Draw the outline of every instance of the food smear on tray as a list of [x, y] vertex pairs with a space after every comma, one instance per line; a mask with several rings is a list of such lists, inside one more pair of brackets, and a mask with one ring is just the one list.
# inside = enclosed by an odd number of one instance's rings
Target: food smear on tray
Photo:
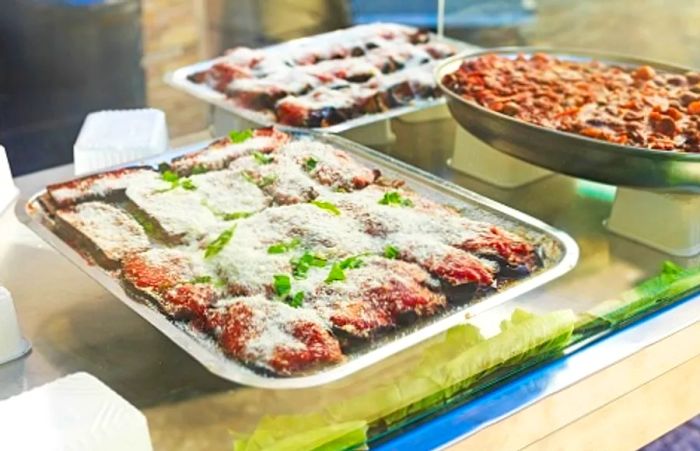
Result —
[[204, 84], [225, 95], [238, 107], [270, 114], [277, 123], [292, 126], [313, 128], [330, 126], [365, 115], [378, 113], [409, 104], [418, 99], [430, 99], [441, 95], [432, 75], [435, 62], [455, 54], [455, 49], [448, 44], [434, 41], [427, 31], [395, 24], [372, 24], [358, 26], [323, 35], [314, 36], [301, 41], [260, 49], [240, 47], [229, 50], [225, 56], [218, 58], [208, 70], [192, 75], [189, 80]]
[[529, 275], [542, 265], [534, 241], [496, 224], [466, 218], [453, 207], [439, 204], [414, 192], [401, 181], [384, 177], [378, 170], [364, 166], [344, 151], [309, 137], [296, 137], [269, 127], [236, 133], [160, 166], [119, 169], [49, 186], [40, 201], [53, 218], [52, 230], [85, 257], [117, 277], [131, 297], [149, 302], [167, 317], [212, 337], [225, 354], [263, 373], [279, 375], [301, 374], [343, 361], [357, 349], [403, 328], [501, 288], [510, 281]]
[[446, 87], [464, 98], [494, 111], [537, 125], [623, 145], [659, 150], [698, 153], [700, 149], [700, 72], [680, 74], [665, 72], [648, 66], [626, 67], [606, 64], [596, 61], [568, 61], [543, 53], [536, 53], [530, 56], [520, 54], [513, 58], [492, 54], [466, 59], [456, 72], [444, 76], [442, 82]]

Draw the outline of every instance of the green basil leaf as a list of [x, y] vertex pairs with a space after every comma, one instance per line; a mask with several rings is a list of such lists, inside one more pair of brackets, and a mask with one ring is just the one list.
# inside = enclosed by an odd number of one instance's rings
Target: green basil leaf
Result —
[[258, 187], [262, 189], [263, 188], [272, 184], [278, 179], [275, 175], [269, 175], [264, 177], [257, 183], [256, 183]]
[[312, 157], [310, 157], [305, 161], [304, 166], [304, 170], [305, 168], [306, 172], [310, 172], [314, 170], [316, 168], [318, 161]]
[[286, 297], [291, 291], [291, 282], [289, 276], [285, 275], [274, 275], [274, 286], [276, 294], [281, 297]]
[[347, 258], [343, 260], [339, 263], [340, 268], [345, 269], [355, 269], [361, 267], [364, 263], [361, 258], [364, 255], [357, 255], [359, 256], [354, 256]]
[[321, 268], [326, 266], [327, 260], [321, 257], [307, 251], [301, 256], [291, 260], [292, 270], [293, 276], [298, 279], [302, 279], [307, 277], [308, 272], [311, 267], [317, 267]]
[[188, 281], [188, 283], [193, 284], [201, 284], [208, 283], [212, 282], [212, 277], [207, 275], [203, 275], [205, 276], [197, 276], [192, 279]]
[[181, 180], [180, 187], [181, 185], [183, 189], [191, 191], [197, 189], [196, 185], [190, 180], [190, 179], [186, 178]]
[[180, 178], [178, 174], [168, 169], [164, 171], [161, 175], [162, 180], [167, 181], [165, 182], [173, 183], [177, 182]]
[[236, 224], [232, 227], [224, 231], [213, 241], [206, 247], [205, 252], [205, 258], [209, 258], [214, 256], [218, 254], [223, 248], [229, 242], [233, 236], [236, 228]]
[[269, 254], [281, 254], [286, 252], [287, 248], [285, 244], [283, 243], [280, 243], [269, 246], [267, 252]]
[[258, 164], [265, 165], [272, 163], [274, 161], [273, 157], [264, 154], [258, 151], [256, 151], [252, 153], [252, 155]]
[[342, 267], [339, 263], [335, 263], [332, 267], [325, 281], [326, 283], [330, 283], [336, 281], [345, 281], [346, 277]]
[[321, 201], [313, 201], [310, 203], [320, 208], [328, 211], [333, 214], [337, 216], [341, 214], [340, 210], [333, 204], [329, 202]]
[[413, 202], [409, 199], [402, 196], [399, 192], [395, 191], [391, 191], [384, 194], [384, 196], [377, 202], [382, 205], [397, 206], [413, 207]]
[[192, 170], [192, 174], [201, 174], [205, 173], [209, 171], [205, 166], [201, 164], [198, 164], [194, 166]]
[[384, 257], [390, 259], [395, 259], [397, 258], [399, 254], [399, 250], [395, 247], [392, 245], [386, 245], [384, 249]]
[[287, 299], [287, 303], [291, 306], [295, 308], [298, 308], [302, 306], [305, 295], [302, 291], [296, 293], [293, 297], [288, 297]]
[[284, 253], [291, 250], [295, 248], [299, 245], [301, 241], [297, 238], [293, 238], [293, 239], [287, 242], [282, 242], [276, 243], [268, 247], [268, 254], [279, 254]]
[[254, 132], [250, 129], [239, 131], [234, 130], [229, 133], [229, 137], [234, 144], [242, 143], [243, 142], [254, 136]]
[[224, 221], [228, 221], [246, 218], [251, 216], [254, 213], [248, 212], [235, 212], [231, 213], [225, 213], [221, 214], [221, 216]]

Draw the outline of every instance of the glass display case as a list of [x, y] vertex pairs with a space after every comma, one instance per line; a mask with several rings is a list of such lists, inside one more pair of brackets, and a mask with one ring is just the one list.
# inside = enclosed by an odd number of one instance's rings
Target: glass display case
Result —
[[[627, 386], [620, 375], [605, 380], [614, 392], [595, 391], [590, 378], [676, 336], [697, 337], [700, 313], [695, 293], [700, 285], [699, 258], [672, 256], [611, 232], [606, 226], [618, 188], [539, 169], [493, 151], [461, 128], [443, 102], [338, 134], [382, 152], [380, 158], [398, 160], [538, 219], [571, 235], [581, 251], [576, 266], [563, 276], [497, 307], [464, 318], [464, 323], [340, 380], [310, 388], [275, 390], [238, 385], [215, 376], [72, 265], [20, 223], [11, 210], [0, 215], [0, 281], [12, 291], [24, 333], [34, 346], [28, 357], [0, 366], [0, 400], [79, 369], [95, 375], [147, 415], [154, 449], [356, 449], [443, 448], [459, 441], [502, 449], [518, 448], [537, 443], [616, 397], [621, 397], [664, 371], [699, 357], [688, 348], [665, 360], [654, 353], [644, 377], [631, 374]], [[517, 45], [580, 47], [664, 60], [688, 67], [700, 67], [700, 56], [693, 40], [700, 9], [691, 2], [671, 8], [659, 1], [578, 2], [558, 1], [444, 2], [445, 20], [438, 19], [436, 2], [419, 2], [411, 6], [358, 1], [344, 2], [158, 2], [143, 0], [142, 4], [146, 104], [165, 110], [178, 153], [200, 149], [212, 139], [249, 124], [224, 109], [178, 91], [162, 80], [166, 73], [219, 55], [227, 48], [242, 44], [256, 48], [376, 19], [444, 29], [445, 37], [464, 43], [463, 51], [486, 47]], [[538, 425], [525, 435], [522, 428], [537, 421], [518, 416], [570, 389], [578, 386], [580, 400], [590, 391], [590, 406], [583, 401], [551, 426]], [[21, 195], [16, 208], [20, 211], [29, 197], [51, 183], [73, 178], [72, 166], [64, 165], [16, 178]], [[481, 432], [496, 424], [507, 424], [518, 437], [498, 439]], [[474, 165], [474, 158], [493, 158], [497, 168]], [[638, 440], [654, 439], [641, 433]]]

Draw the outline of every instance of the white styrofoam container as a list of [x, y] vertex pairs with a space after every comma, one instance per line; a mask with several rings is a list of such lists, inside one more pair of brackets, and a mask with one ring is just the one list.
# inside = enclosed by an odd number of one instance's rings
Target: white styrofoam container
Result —
[[609, 230], [617, 234], [672, 255], [688, 257], [700, 254], [700, 223], [698, 219], [700, 215], [700, 196], [693, 193], [665, 193], [646, 190], [618, 187], [612, 209], [606, 225]]
[[74, 154], [75, 174], [78, 175], [131, 161], [135, 161], [165, 152], [168, 148], [169, 140], [165, 114], [161, 111], [156, 109], [135, 109], [133, 110], [112, 110], [95, 112], [91, 113], [86, 117], [74, 146]]
[[146, 418], [141, 412], [92, 375], [83, 372], [73, 374], [0, 402], [0, 450], [77, 451], [153, 451]]
[[12, 297], [9, 291], [0, 285], [0, 364], [2, 364], [20, 357], [25, 354], [31, 349], [28, 341], [24, 339], [21, 333], [16, 314]]

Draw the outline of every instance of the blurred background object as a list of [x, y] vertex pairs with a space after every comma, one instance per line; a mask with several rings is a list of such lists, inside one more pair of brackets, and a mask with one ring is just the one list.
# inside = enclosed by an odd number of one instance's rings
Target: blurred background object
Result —
[[168, 130], [164, 113], [156, 109], [112, 110], [93, 112], [86, 117], [74, 146], [74, 174], [79, 175], [120, 164], [147, 158], [165, 152], [169, 146]]
[[[168, 71], [221, 54], [225, 49], [239, 45], [256, 47], [344, 27], [356, 23], [390, 20], [434, 29], [437, 22], [437, 0], [396, 1], [349, 0], [0, 0], [0, 134], [0, 142], [6, 145], [15, 175], [70, 161], [72, 146], [85, 114], [94, 110], [150, 106], [165, 111], [172, 138], [206, 129], [211, 121], [208, 106], [165, 85], [163, 75]], [[700, 48], [695, 44], [700, 37], [700, 1], [629, 0], [445, 0], [446, 35], [482, 46], [525, 45], [565, 46], [625, 53], [699, 68]]]
[[135, 0], [114, 1], [96, 0], [0, 0], [0, 122], [0, 141], [6, 146], [15, 175], [71, 161], [73, 143], [86, 113], [97, 109], [138, 107], [145, 105], [144, 75], [140, 65], [141, 53], [141, 30], [139, 2]]

